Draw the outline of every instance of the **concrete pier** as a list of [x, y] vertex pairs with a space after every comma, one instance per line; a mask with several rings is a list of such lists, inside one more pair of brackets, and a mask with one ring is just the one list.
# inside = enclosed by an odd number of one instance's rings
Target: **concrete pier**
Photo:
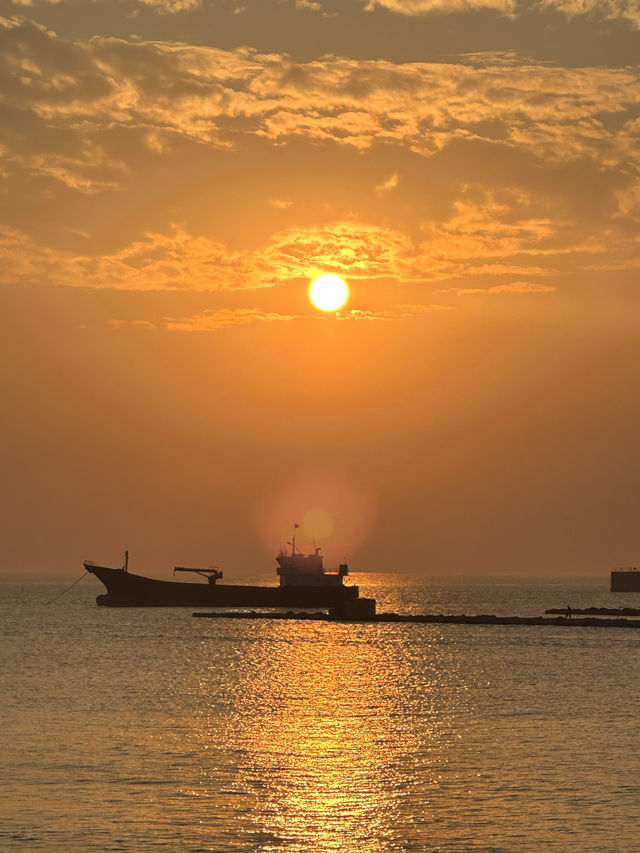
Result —
[[355, 622], [367, 624], [388, 623], [483, 625], [534, 626], [570, 628], [574, 627], [619, 628], [640, 628], [640, 620], [620, 618], [584, 617], [567, 618], [563, 616], [549, 618], [540, 616], [535, 617], [457, 614], [459, 615], [430, 614], [416, 615], [410, 614], [382, 613], [368, 617], [358, 616], [351, 618], [323, 612], [266, 612], [213, 611], [209, 612], [193, 612], [194, 617], [222, 619], [252, 619], [342, 622]]
[[[640, 609], [627, 607], [619, 608], [592, 607], [586, 608], [571, 608], [572, 615], [577, 614], [582, 615], [605, 616], [640, 616]], [[566, 606], [561, 608], [552, 608], [545, 610], [545, 614], [566, 614]]]

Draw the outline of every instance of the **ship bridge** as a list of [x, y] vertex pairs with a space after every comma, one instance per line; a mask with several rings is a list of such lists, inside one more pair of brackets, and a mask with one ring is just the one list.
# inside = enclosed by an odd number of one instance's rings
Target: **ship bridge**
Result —
[[320, 548], [315, 548], [314, 554], [304, 554], [296, 550], [295, 537], [292, 541], [292, 553], [288, 554], [286, 550], [281, 550], [276, 558], [278, 565], [277, 572], [280, 578], [280, 586], [287, 586], [342, 587], [343, 579], [348, 573], [347, 563], [341, 565], [336, 571], [325, 571], [323, 564], [323, 558], [320, 554]]

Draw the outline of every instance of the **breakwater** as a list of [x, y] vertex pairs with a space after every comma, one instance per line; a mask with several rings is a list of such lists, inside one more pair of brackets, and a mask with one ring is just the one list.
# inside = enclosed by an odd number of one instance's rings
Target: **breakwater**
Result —
[[[571, 608], [572, 615], [578, 614], [583, 615], [608, 616], [640, 616], [640, 609], [627, 607], [621, 608], [591, 607], [586, 608]], [[552, 608], [545, 610], [545, 614], [566, 614], [566, 607], [562, 608]]]
[[584, 616], [567, 618], [566, 616], [548, 617], [499, 616], [488, 614], [473, 615], [459, 614], [450, 615], [438, 614], [424, 614], [420, 615], [388, 613], [376, 614], [366, 618], [345, 618], [325, 612], [306, 612], [210, 611], [192, 613], [194, 617], [225, 619], [283, 620], [372, 623], [452, 624], [461, 625], [493, 625], [559, 627], [565, 628], [580, 627], [591, 627], [640, 628], [640, 619], [606, 618], [594, 616]]

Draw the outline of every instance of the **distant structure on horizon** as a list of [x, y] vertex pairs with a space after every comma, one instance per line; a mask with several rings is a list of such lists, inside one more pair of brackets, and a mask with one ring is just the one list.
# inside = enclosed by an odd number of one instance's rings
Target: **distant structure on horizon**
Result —
[[624, 568], [618, 568], [611, 571], [611, 577], [610, 590], [613, 592], [640, 592], [640, 572], [634, 567], [626, 567]]

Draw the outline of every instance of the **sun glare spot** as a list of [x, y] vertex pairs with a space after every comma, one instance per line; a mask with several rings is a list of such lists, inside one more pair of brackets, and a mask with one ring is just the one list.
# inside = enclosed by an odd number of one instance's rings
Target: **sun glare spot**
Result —
[[314, 279], [309, 288], [309, 298], [314, 305], [321, 310], [326, 311], [334, 311], [338, 309], [346, 302], [349, 293], [348, 288], [344, 280], [337, 275], [332, 273], [325, 273]]
[[329, 511], [321, 507], [316, 507], [309, 510], [303, 515], [301, 523], [303, 531], [311, 538], [321, 543], [326, 541], [330, 537], [334, 530], [335, 526], [335, 518]]

